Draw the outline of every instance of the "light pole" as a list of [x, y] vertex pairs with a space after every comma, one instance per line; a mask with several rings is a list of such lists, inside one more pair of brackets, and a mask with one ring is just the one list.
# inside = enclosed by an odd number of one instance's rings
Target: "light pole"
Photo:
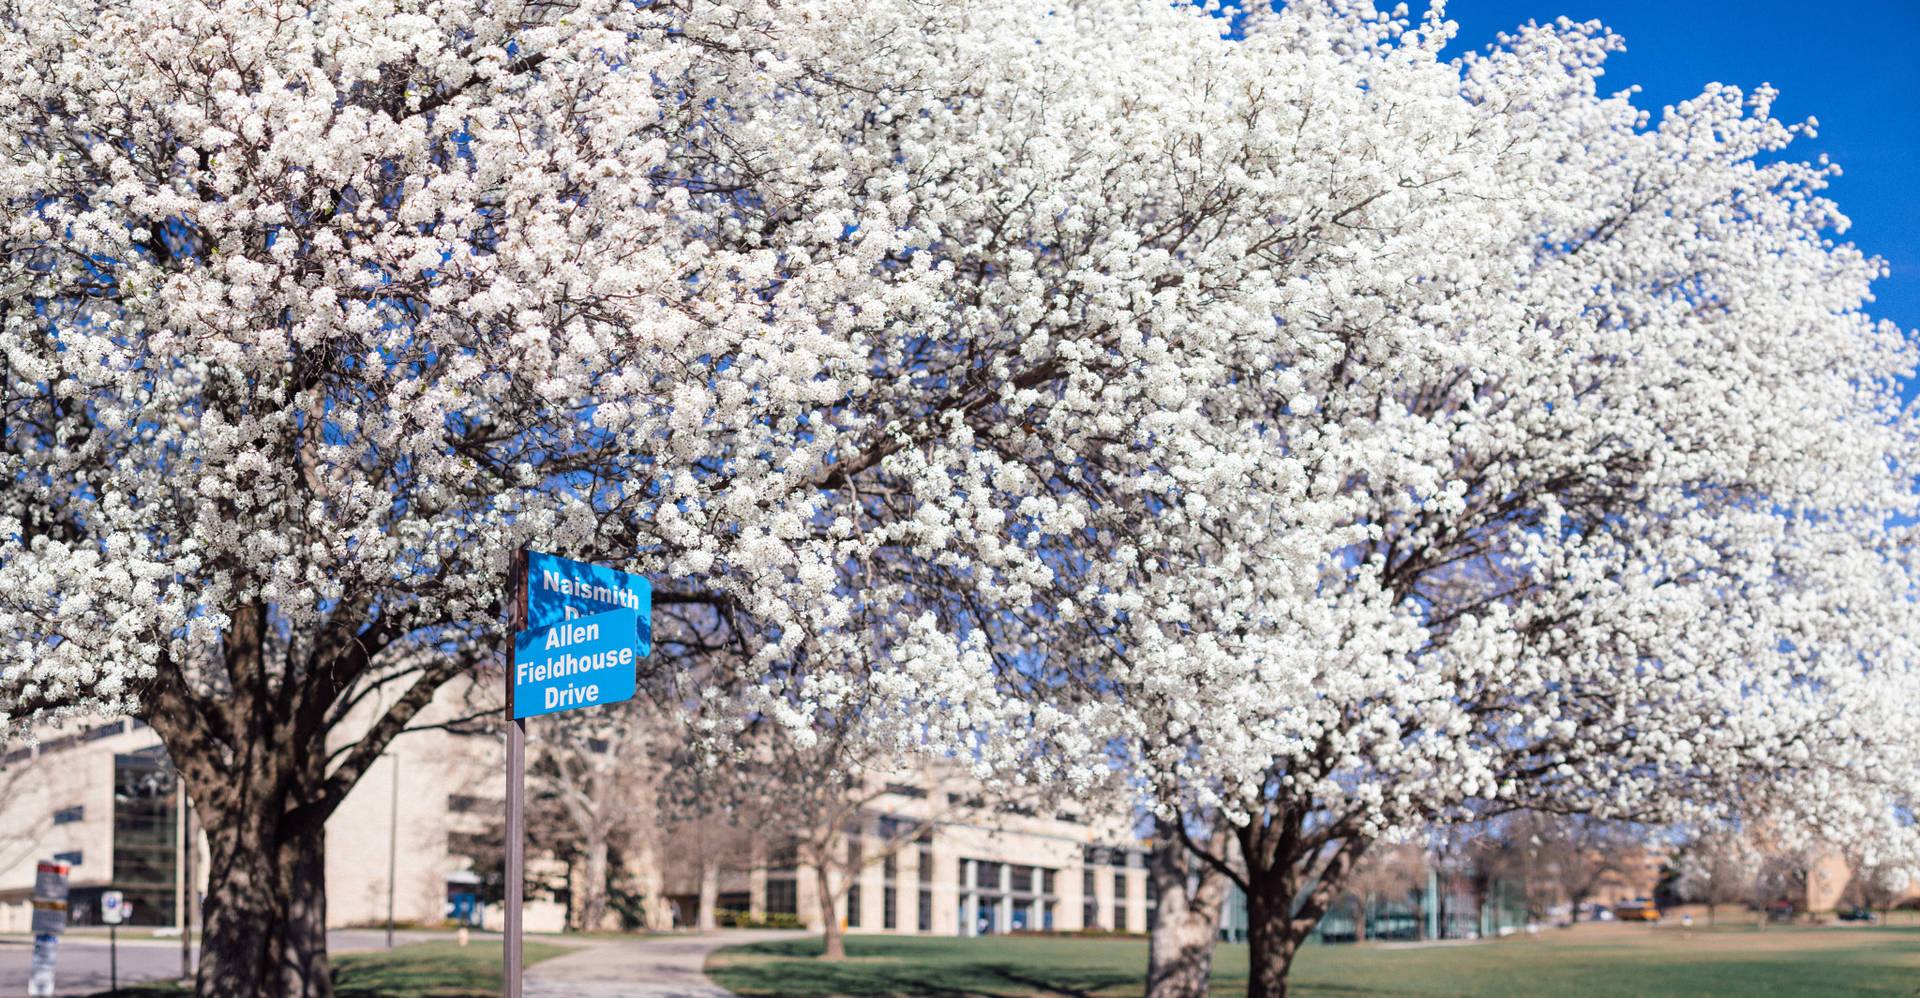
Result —
[[391, 787], [388, 886], [386, 930], [386, 946], [390, 951], [394, 946], [394, 905], [397, 847], [397, 819], [399, 770], [397, 753], [386, 753], [393, 761]]
[[184, 775], [175, 767], [177, 831], [179, 841], [179, 856], [177, 878], [180, 885], [177, 915], [181, 925], [181, 981], [190, 983], [194, 977], [192, 950], [192, 915], [197, 893], [192, 864], [195, 842], [190, 813], [190, 802], [186, 792]]

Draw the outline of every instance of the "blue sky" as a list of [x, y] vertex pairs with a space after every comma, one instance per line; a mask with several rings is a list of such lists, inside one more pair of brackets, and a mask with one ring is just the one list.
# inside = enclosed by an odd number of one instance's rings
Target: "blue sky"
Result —
[[[1760, 0], [1450, 0], [1445, 11], [1462, 28], [1449, 54], [1485, 46], [1499, 33], [1534, 19], [1543, 23], [1563, 15], [1578, 21], [1597, 19], [1625, 39], [1627, 49], [1610, 57], [1600, 86], [1609, 93], [1639, 84], [1635, 102], [1658, 119], [1660, 108], [1697, 94], [1707, 82], [1721, 82], [1748, 90], [1767, 82], [1780, 91], [1772, 114], [1786, 123], [1818, 118], [1818, 137], [1797, 143], [1787, 151], [1800, 160], [1827, 153], [1844, 171], [1826, 191], [1853, 223], [1842, 238], [1887, 261], [1892, 274], [1876, 282], [1869, 314], [1897, 322], [1912, 335], [1920, 326], [1920, 146], [1920, 0], [1835, 0], [1817, 4]], [[1909, 399], [1920, 389], [1920, 378], [1908, 385]]]

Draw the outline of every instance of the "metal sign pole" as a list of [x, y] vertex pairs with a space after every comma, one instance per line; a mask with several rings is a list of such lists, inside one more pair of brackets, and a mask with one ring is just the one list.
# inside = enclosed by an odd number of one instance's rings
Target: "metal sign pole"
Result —
[[523, 548], [516, 551], [512, 564], [505, 678], [508, 727], [505, 838], [505, 919], [503, 945], [504, 979], [503, 998], [522, 998], [522, 949], [521, 945], [525, 838], [524, 822], [526, 725], [524, 719], [516, 717], [514, 698], [516, 658], [514, 636], [527, 627], [527, 551]]
[[110, 990], [117, 994], [118, 990], [117, 981], [117, 923], [110, 924]]

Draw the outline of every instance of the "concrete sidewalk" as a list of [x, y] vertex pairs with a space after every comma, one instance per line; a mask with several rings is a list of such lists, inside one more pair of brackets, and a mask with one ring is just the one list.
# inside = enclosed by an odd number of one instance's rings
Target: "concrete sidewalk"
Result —
[[549, 937], [556, 943], [583, 947], [576, 951], [526, 968], [522, 998], [735, 998], [732, 993], [711, 983], [702, 972], [707, 957], [714, 949], [765, 940], [795, 938], [796, 932], [773, 930], [735, 930], [692, 935], [661, 936], [632, 940], [582, 940], [561, 936]]

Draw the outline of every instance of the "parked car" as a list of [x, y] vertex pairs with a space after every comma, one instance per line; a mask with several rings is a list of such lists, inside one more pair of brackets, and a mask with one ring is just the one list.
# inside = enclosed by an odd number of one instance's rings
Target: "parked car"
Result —
[[1847, 909], [1836, 912], [1836, 916], [1840, 921], [1873, 923], [1879, 919], [1876, 913], [1864, 907], [1856, 907], [1851, 909]]
[[1769, 903], [1766, 908], [1767, 921], [1790, 922], [1794, 919], [1794, 905], [1789, 901], [1782, 900]]
[[1620, 921], [1660, 921], [1661, 913], [1655, 902], [1646, 898], [1639, 898], [1629, 901], [1622, 901], [1614, 906], [1614, 914]]

